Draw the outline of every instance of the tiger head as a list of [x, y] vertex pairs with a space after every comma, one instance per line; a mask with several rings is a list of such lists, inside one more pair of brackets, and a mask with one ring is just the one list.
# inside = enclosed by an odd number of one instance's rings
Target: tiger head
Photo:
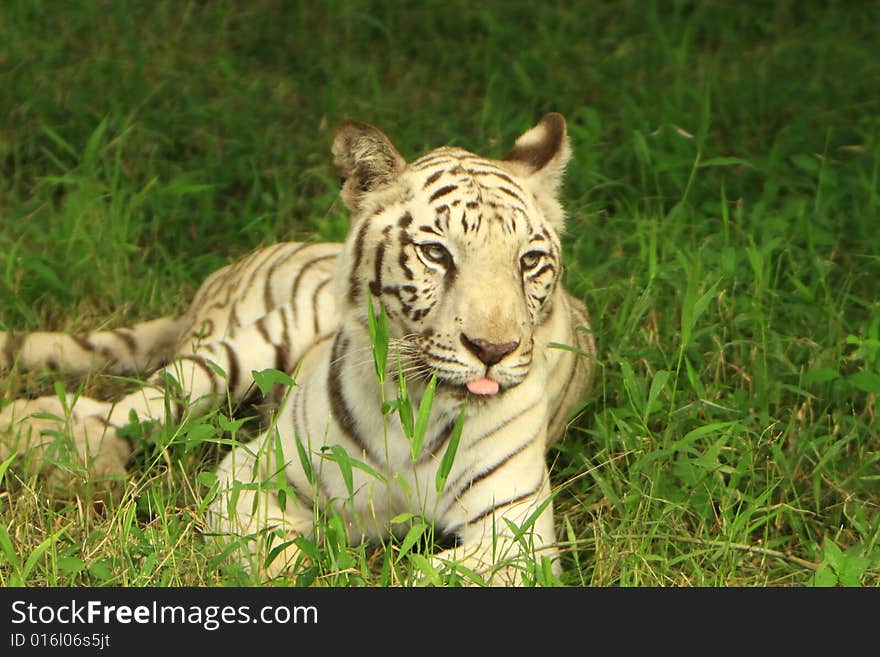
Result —
[[519, 138], [502, 160], [488, 159], [459, 148], [441, 147], [407, 164], [385, 133], [368, 124], [349, 120], [338, 126], [331, 150], [342, 181], [341, 196], [352, 215], [352, 224], [341, 261], [339, 300], [343, 318], [367, 325], [368, 301], [382, 305], [388, 318], [389, 334], [406, 371], [425, 377], [436, 371], [439, 384], [452, 393], [491, 396], [522, 383], [533, 364], [535, 330], [549, 320], [562, 270], [560, 239], [564, 217], [558, 196], [564, 168], [570, 156], [565, 120], [558, 114], [549, 114]]

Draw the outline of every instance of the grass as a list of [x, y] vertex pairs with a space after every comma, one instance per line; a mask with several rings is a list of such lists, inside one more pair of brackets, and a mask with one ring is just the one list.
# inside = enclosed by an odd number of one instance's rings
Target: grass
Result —
[[[408, 158], [449, 142], [496, 157], [545, 111], [558, 110], [567, 116], [575, 155], [567, 176], [567, 285], [591, 307], [601, 359], [596, 393], [552, 454], [558, 534], [566, 542], [563, 583], [575, 585], [880, 585], [880, 237], [876, 225], [880, 201], [880, 40], [876, 5], [827, 3], [622, 2], [581, 8], [575, 3], [427, 3], [417, 8], [377, 2], [50, 2], [11, 0], [0, 9], [0, 304], [0, 325], [11, 328], [81, 330], [178, 312], [207, 273], [255, 247], [284, 239], [342, 239], [348, 226], [329, 159], [333, 123], [350, 116], [380, 125]], [[142, 447], [123, 497], [101, 505], [85, 495], [69, 500], [48, 500], [36, 481], [10, 464], [0, 496], [0, 585], [206, 585], [250, 583], [249, 576], [199, 532], [216, 451], [203, 443], [248, 430], [219, 412], [162, 432]], [[401, 583], [426, 570], [415, 545], [351, 547], [329, 518], [324, 543], [308, 546], [315, 564], [294, 583], [345, 586]], [[0, 382], [0, 395], [51, 394], [56, 374], [13, 373]], [[83, 388], [90, 394], [119, 387], [98, 373]]]

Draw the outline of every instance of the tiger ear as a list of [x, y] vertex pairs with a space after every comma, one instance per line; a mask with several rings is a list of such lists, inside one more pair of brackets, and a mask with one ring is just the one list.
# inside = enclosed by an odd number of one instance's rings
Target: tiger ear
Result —
[[365, 193], [389, 184], [402, 172], [406, 163], [389, 138], [381, 130], [367, 123], [347, 119], [338, 125], [331, 148], [334, 159], [334, 164], [341, 178], [341, 196], [348, 207], [353, 211], [358, 208], [360, 197]]
[[557, 113], [551, 113], [544, 116], [539, 123], [520, 136], [502, 160], [517, 167], [526, 179], [532, 178], [538, 194], [547, 190], [554, 198], [558, 192], [566, 165], [571, 157], [571, 150], [567, 134], [566, 122], [563, 116]]

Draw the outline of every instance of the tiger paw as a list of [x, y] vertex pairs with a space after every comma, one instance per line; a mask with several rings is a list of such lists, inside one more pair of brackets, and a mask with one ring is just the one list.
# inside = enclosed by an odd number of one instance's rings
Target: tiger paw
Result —
[[487, 550], [478, 547], [469, 549], [462, 546], [457, 546], [440, 552], [432, 556], [430, 560], [431, 565], [438, 573], [447, 574], [455, 573], [458, 577], [459, 585], [466, 586], [492, 585], [492, 578], [493, 564]]
[[63, 402], [59, 398], [47, 396], [32, 400], [17, 400], [0, 412], [0, 459], [4, 460], [14, 453], [22, 458], [26, 470], [37, 472], [45, 481], [50, 490], [57, 494], [69, 492], [72, 486], [87, 482], [111, 483], [125, 474], [130, 449], [126, 441], [117, 436], [115, 427], [105, 420], [111, 409], [110, 404], [86, 398], [75, 399], [69, 395]]
[[240, 565], [249, 576], [264, 584], [281, 577], [294, 578], [307, 560], [294, 540], [299, 534], [294, 531], [284, 532], [277, 529], [262, 536], [252, 536], [244, 537], [221, 533], [209, 535], [212, 539], [218, 551], [232, 556], [232, 561]]
[[[459, 546], [435, 554], [431, 560], [431, 565], [440, 573], [457, 573], [458, 583], [463, 586], [519, 587], [532, 583], [535, 579], [530, 575], [534, 568], [534, 558], [521, 553], [516, 550], [508, 550], [506, 555], [493, 558], [491, 549], [484, 547], [473, 547]], [[558, 576], [561, 572], [558, 559], [554, 559], [551, 568], [553, 573]]]

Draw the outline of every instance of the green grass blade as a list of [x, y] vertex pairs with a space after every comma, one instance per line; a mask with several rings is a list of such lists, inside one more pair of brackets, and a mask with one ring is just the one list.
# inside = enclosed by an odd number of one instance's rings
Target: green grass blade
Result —
[[463, 407], [456, 420], [445, 451], [441, 460], [435, 479], [435, 488], [438, 493], [444, 489], [447, 479], [454, 463], [455, 458], [460, 440], [465, 418], [465, 410]]
[[411, 440], [414, 435], [415, 428], [414, 423], [413, 411], [407, 387], [405, 378], [400, 368], [400, 363], [398, 363], [398, 397], [394, 404], [398, 414], [404, 434]]
[[286, 508], [287, 498], [287, 479], [285, 467], [286, 461], [280, 432], [276, 427], [272, 427], [272, 448], [274, 451], [275, 482], [276, 494], [279, 506], [283, 512]]
[[[323, 456], [336, 463], [339, 469], [350, 497], [354, 493], [353, 480], [352, 460], [343, 447], [338, 445], [327, 446], [322, 449]], [[329, 455], [325, 452], [330, 451]]]
[[425, 533], [429, 526], [426, 523], [420, 522], [412, 525], [401, 543], [400, 550], [397, 560], [399, 562], [404, 556], [408, 555], [416, 543]]
[[294, 438], [299, 460], [302, 468], [306, 476], [307, 480], [311, 485], [315, 485], [315, 479], [311, 459], [300, 436], [297, 432], [294, 432]]
[[424, 394], [420, 402], [419, 408], [413, 431], [411, 443], [411, 455], [413, 462], [417, 461], [420, 455], [428, 425], [437, 383], [437, 376], [434, 372], [426, 388]]
[[389, 335], [387, 321], [387, 316], [384, 308], [380, 303], [378, 315], [374, 309], [371, 295], [367, 293], [368, 319], [368, 326], [373, 352], [375, 369], [380, 386], [383, 386], [385, 381], [389, 341]]
[[256, 370], [252, 371], [252, 376], [262, 395], [267, 395], [272, 388], [276, 385], [290, 386], [294, 384], [293, 378], [285, 372], [270, 368], [260, 371]]
[[37, 562], [53, 544], [57, 541], [59, 537], [67, 531], [70, 527], [63, 527], [45, 539], [35, 548], [31, 552], [28, 556], [21, 570], [21, 576], [22, 580], [26, 581]]

